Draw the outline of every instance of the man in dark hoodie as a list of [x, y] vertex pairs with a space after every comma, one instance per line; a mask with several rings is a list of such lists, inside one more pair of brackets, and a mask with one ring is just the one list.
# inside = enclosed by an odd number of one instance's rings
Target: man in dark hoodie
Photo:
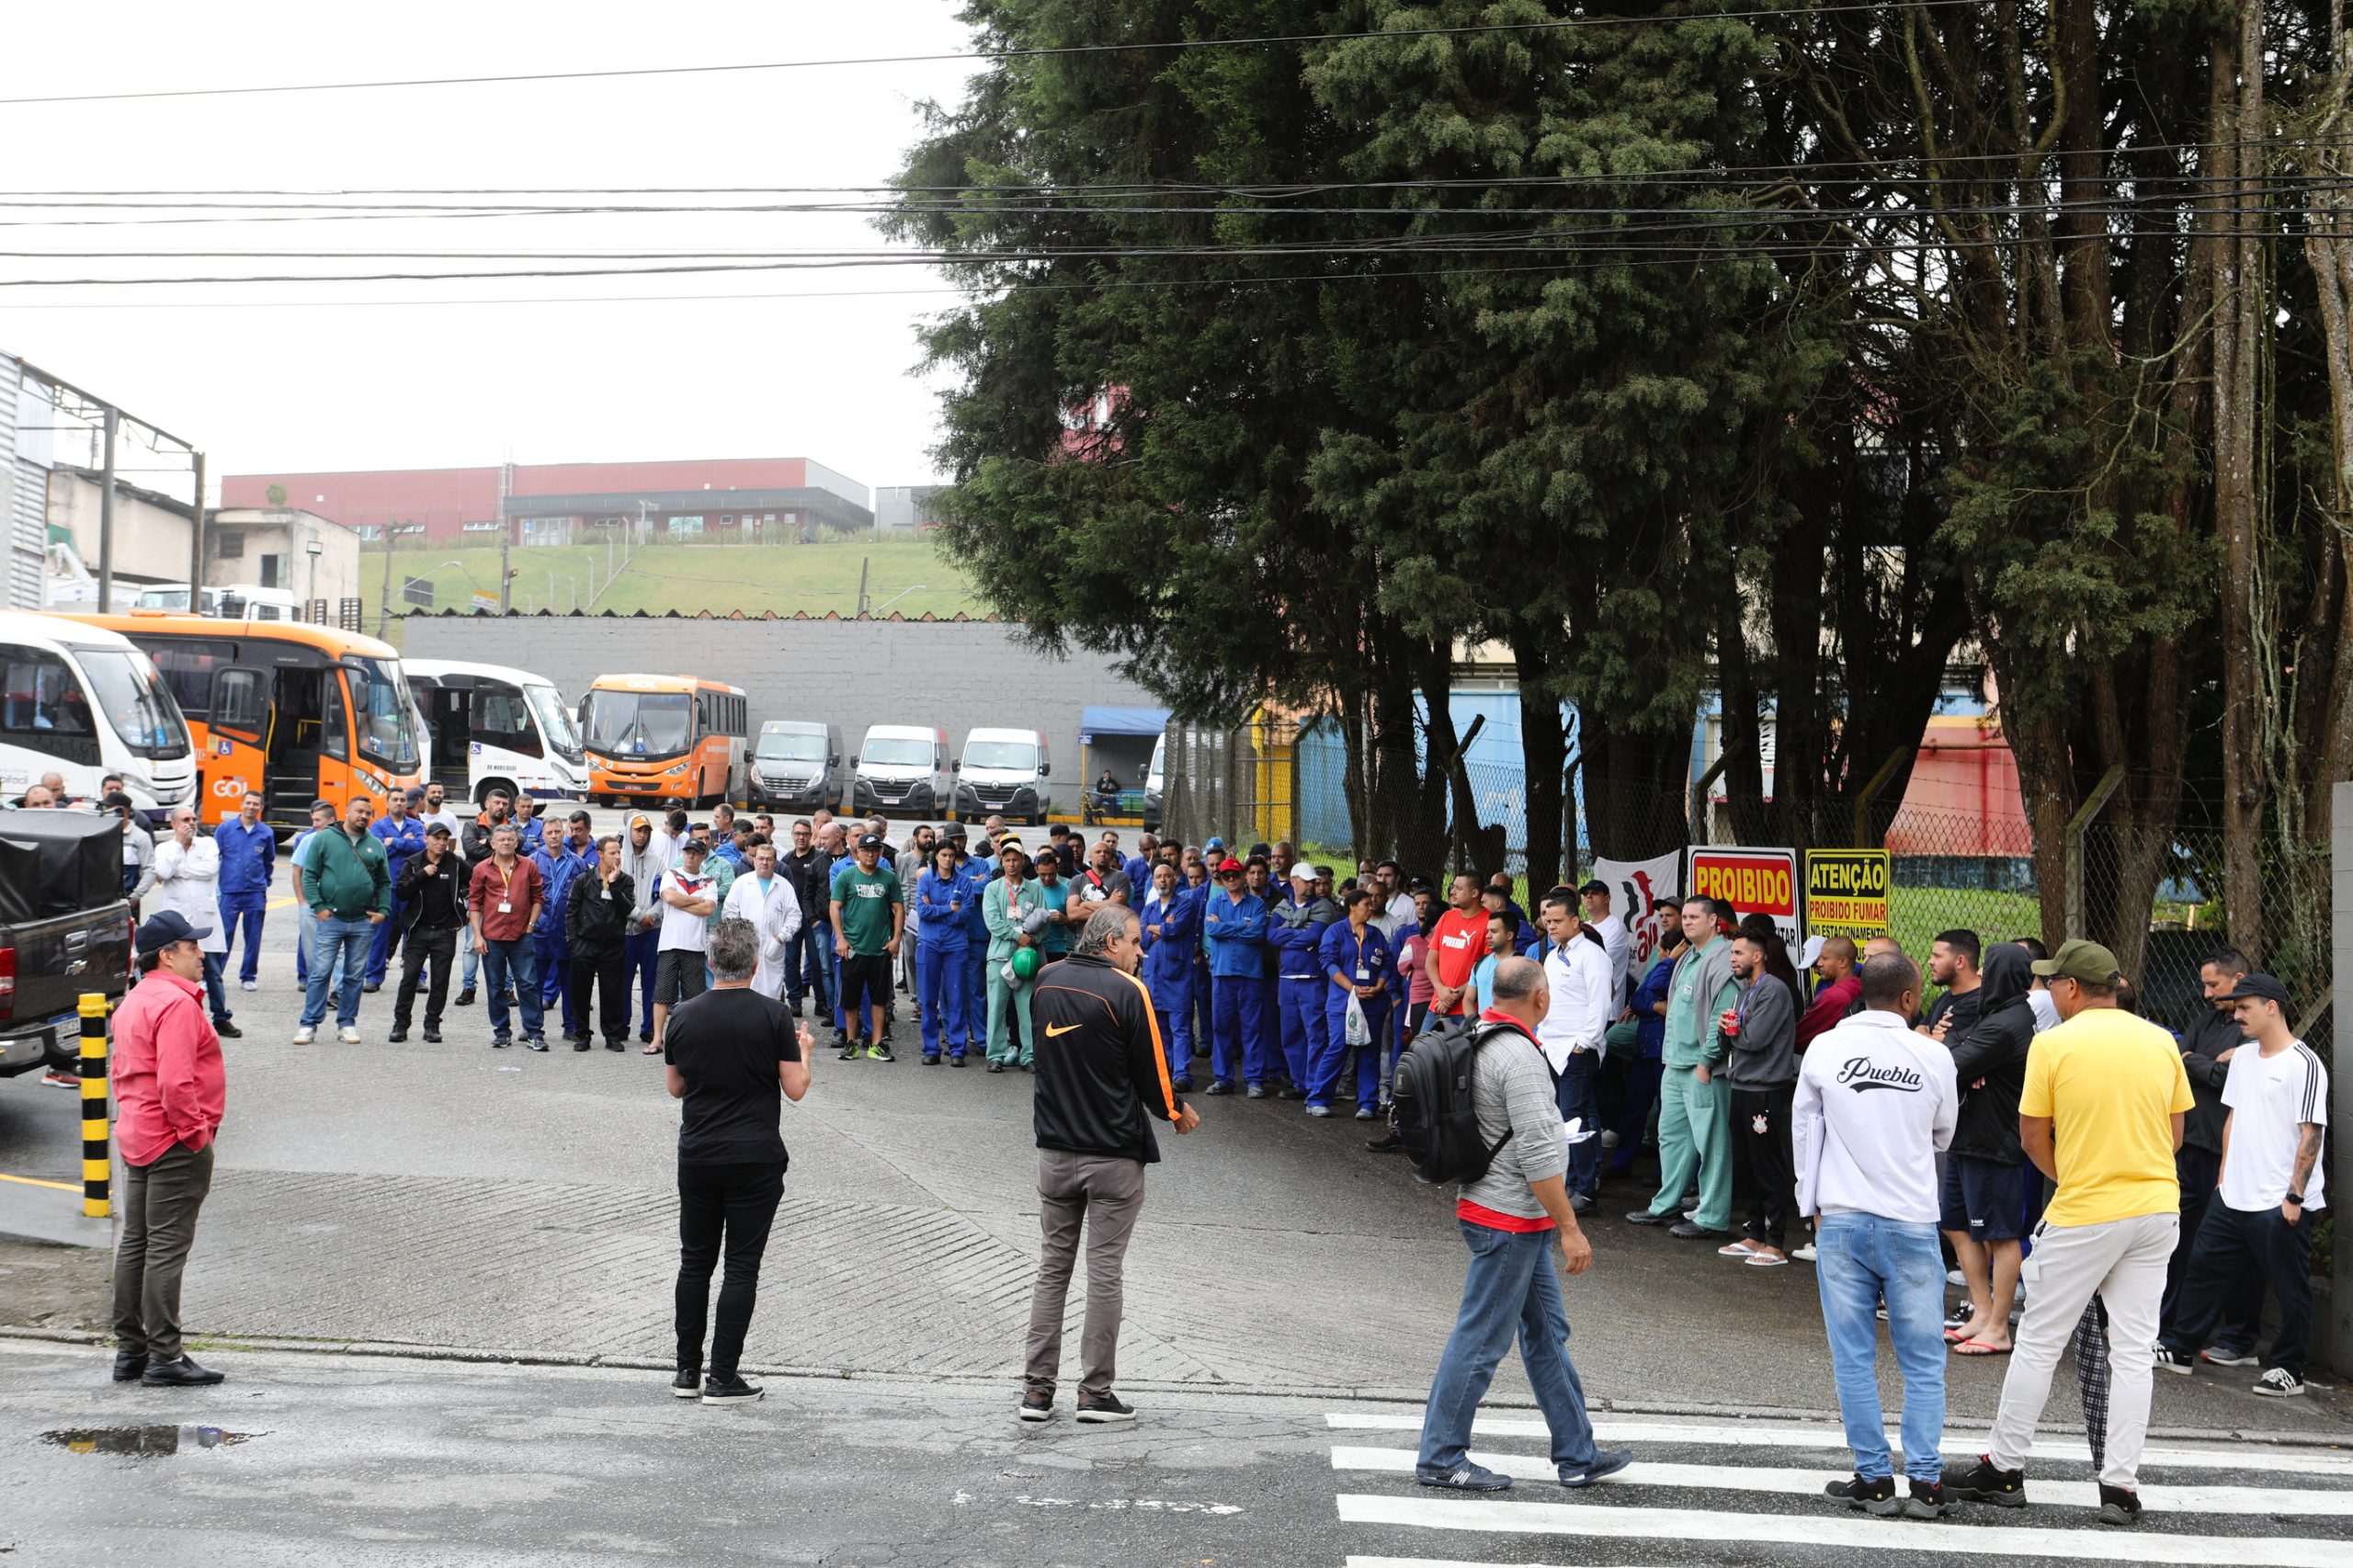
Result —
[[1786, 1228], [1795, 1210], [1795, 1173], [1790, 1116], [1800, 1065], [1794, 1041], [1797, 1004], [1787, 983], [1767, 971], [1767, 945], [1745, 932], [1733, 940], [1730, 955], [1731, 974], [1740, 989], [1737, 1003], [1720, 1018], [1717, 1029], [1725, 1043], [1735, 1188], [1745, 1201], [1744, 1235], [1718, 1249], [1719, 1256], [1743, 1259], [1751, 1267], [1776, 1267], [1787, 1264]]
[[1946, 1335], [1961, 1356], [1999, 1356], [2011, 1350], [2010, 1316], [2018, 1280], [2027, 1183], [2040, 1177], [2029, 1170], [2018, 1131], [2018, 1108], [2035, 1018], [2028, 1000], [2031, 957], [2024, 948], [2005, 942], [1987, 951], [1971, 1022], [1949, 1028], [1946, 1037], [1961, 1097], [1955, 1136], [1948, 1153], [1941, 1199], [1941, 1224], [1961, 1265], [1970, 1295], [1971, 1316]]
[[[2203, 995], [2178, 1038], [2185, 1069], [2195, 1100], [2175, 1158], [2180, 1187], [2181, 1237], [2169, 1263], [2162, 1312], [2172, 1314], [2191, 1246], [2217, 1189], [2223, 1150], [2223, 1128], [2229, 1112], [2221, 1096], [2234, 1054], [2245, 1042], [2228, 995], [2251, 966], [2243, 952], [2224, 946], [2211, 952], [2199, 970]], [[2216, 1341], [2202, 1353], [2207, 1363], [2224, 1366], [2256, 1366], [2262, 1286], [2261, 1278], [2251, 1276], [2225, 1306]]]

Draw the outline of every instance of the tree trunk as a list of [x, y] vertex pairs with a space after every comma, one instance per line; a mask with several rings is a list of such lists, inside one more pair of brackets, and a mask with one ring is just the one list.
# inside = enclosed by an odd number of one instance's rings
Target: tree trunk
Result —
[[1546, 647], [1559, 643], [1560, 631], [1539, 629], [1513, 637], [1512, 643], [1519, 692], [1524, 781], [1524, 813], [1527, 846], [1526, 870], [1531, 898], [1539, 897], [1563, 878], [1563, 801], [1567, 761], [1567, 740]]

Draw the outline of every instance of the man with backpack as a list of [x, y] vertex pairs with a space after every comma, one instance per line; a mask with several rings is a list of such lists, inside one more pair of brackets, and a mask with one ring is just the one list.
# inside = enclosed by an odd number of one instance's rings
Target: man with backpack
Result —
[[1552, 1457], [1563, 1486], [1580, 1488], [1626, 1468], [1631, 1451], [1597, 1449], [1578, 1376], [1566, 1350], [1569, 1327], [1556, 1267], [1570, 1275], [1583, 1274], [1593, 1258], [1566, 1189], [1567, 1152], [1551, 1074], [1535, 1032], [1552, 1004], [1544, 971], [1532, 960], [1514, 955], [1497, 964], [1492, 1003], [1469, 1032], [1438, 1032], [1418, 1039], [1399, 1064], [1394, 1094], [1398, 1127], [1418, 1174], [1429, 1181], [1459, 1181], [1457, 1218], [1471, 1255], [1461, 1308], [1440, 1360], [1427, 1408], [1415, 1474], [1423, 1485], [1461, 1492], [1501, 1492], [1512, 1481], [1469, 1460], [1468, 1448], [1477, 1407], [1515, 1334], [1520, 1335], [1526, 1373], [1552, 1436]]

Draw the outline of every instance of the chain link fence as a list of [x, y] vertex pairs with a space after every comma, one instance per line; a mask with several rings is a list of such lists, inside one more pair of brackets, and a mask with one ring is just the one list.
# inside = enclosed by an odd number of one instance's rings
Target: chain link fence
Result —
[[[2146, 1015], [2178, 1029], [2203, 1006], [2198, 970], [2206, 957], [2229, 942], [2220, 899], [2223, 837], [2218, 830], [2177, 829], [2155, 835], [2095, 820], [2064, 848], [2075, 888], [2047, 914], [2030, 829], [2021, 815], [1897, 808], [1879, 843], [1860, 843], [1853, 831], [1743, 830], [1728, 802], [1655, 790], [1622, 790], [1588, 800], [1573, 770], [1557, 796], [1562, 872], [1573, 882], [1591, 874], [1597, 858], [1638, 862], [1697, 846], [1770, 847], [1806, 851], [1882, 846], [1890, 853], [1889, 933], [1916, 960], [1925, 960], [1938, 931], [1964, 927], [1988, 943], [2033, 936], [2053, 948], [2071, 935], [2087, 935], [2115, 949]], [[1345, 881], [1362, 860], [1395, 858], [1408, 877], [1441, 885], [1453, 871], [1510, 872], [1530, 908], [1552, 878], [1529, 871], [1530, 792], [1523, 767], [1465, 760], [1442, 779], [1426, 779], [1418, 751], [1373, 749], [1358, 759], [1327, 729], [1264, 716], [1236, 729], [1172, 723], [1168, 732], [1165, 833], [1188, 845], [1217, 836], [1237, 851], [1286, 839]], [[2268, 849], [2263, 860], [2266, 933], [2261, 962], [2290, 987], [2300, 1034], [2325, 1054], [2332, 1040], [2329, 850], [2319, 846]], [[1360, 820], [1381, 824], [1358, 845]]]

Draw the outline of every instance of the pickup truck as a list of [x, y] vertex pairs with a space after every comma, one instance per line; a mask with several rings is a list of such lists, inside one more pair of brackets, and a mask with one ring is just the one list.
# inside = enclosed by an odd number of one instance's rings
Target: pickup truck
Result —
[[66, 810], [0, 810], [0, 1077], [15, 1076], [50, 1064], [66, 1065], [79, 1055], [78, 998], [93, 991], [119, 1000], [129, 988], [131, 968], [131, 907], [122, 894], [122, 824], [116, 817]]

